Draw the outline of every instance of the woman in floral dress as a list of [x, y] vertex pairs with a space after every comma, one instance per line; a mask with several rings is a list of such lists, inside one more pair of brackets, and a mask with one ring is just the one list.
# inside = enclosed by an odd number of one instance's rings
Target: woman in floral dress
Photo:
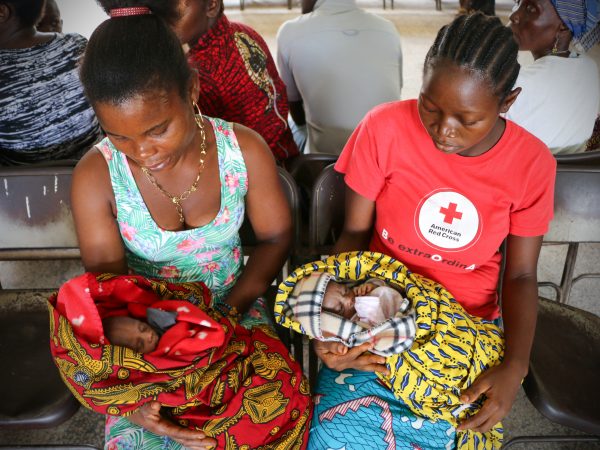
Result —
[[[133, 273], [174, 282], [202, 281], [211, 289], [216, 307], [227, 312], [244, 314], [241, 322], [245, 327], [264, 326], [268, 321], [258, 299], [263, 294], [284, 263], [291, 241], [292, 225], [288, 206], [280, 185], [274, 159], [265, 142], [253, 131], [240, 125], [202, 116], [195, 103], [199, 90], [197, 77], [192, 74], [176, 36], [148, 7], [124, 7], [111, 10], [111, 18], [99, 26], [92, 36], [81, 69], [82, 83], [107, 138], [86, 154], [73, 173], [72, 206], [84, 268], [91, 272]], [[161, 415], [159, 402], [150, 402], [129, 418], [109, 417], [107, 421], [106, 448], [211, 448], [215, 441], [202, 432], [183, 428], [170, 422]], [[299, 381], [287, 395], [306, 396], [305, 423], [297, 429], [299, 437], [290, 448], [304, 448], [310, 415], [310, 400], [306, 383]], [[245, 265], [238, 232], [246, 214], [257, 237], [257, 245]], [[299, 366], [290, 359], [282, 345], [281, 352], [297, 380], [303, 380]]]

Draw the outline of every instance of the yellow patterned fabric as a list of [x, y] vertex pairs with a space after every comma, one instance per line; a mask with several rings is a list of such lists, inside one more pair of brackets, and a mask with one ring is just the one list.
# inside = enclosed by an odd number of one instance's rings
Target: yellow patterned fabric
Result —
[[[416, 312], [416, 336], [412, 347], [405, 352], [388, 357], [387, 362], [391, 372], [390, 376], [377, 375], [416, 415], [435, 420], [440, 419], [450, 423], [454, 426], [479, 410], [481, 403], [475, 403], [466, 408], [459, 400], [460, 393], [471, 385], [482, 372], [499, 363], [503, 355], [504, 343], [502, 332], [493, 322], [469, 315], [444, 287], [433, 281], [411, 272], [398, 260], [376, 252], [349, 252], [331, 256], [323, 260], [305, 264], [294, 271], [279, 287], [275, 307], [275, 315], [277, 322], [302, 334], [306, 334], [294, 316], [287, 299], [297, 281], [315, 271], [326, 272], [344, 280], [360, 280], [368, 278], [378, 278], [404, 289]], [[457, 431], [457, 449], [492, 449], [501, 447], [502, 437], [502, 427], [499, 422], [490, 432]]]

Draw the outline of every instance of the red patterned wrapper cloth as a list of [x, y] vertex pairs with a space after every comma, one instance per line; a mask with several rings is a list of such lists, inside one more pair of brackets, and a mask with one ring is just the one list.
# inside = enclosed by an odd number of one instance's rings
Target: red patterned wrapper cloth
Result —
[[287, 118], [289, 110], [285, 85], [279, 76], [275, 63], [266, 43], [256, 31], [243, 24], [229, 21], [223, 14], [214, 26], [191, 47], [188, 54], [188, 60], [191, 66], [197, 70], [200, 83], [200, 92], [197, 102], [203, 114], [242, 124], [259, 133], [269, 146], [276, 159], [282, 161], [298, 154], [298, 150], [287, 122]]
[[[201, 430], [218, 441], [217, 448], [235, 448], [304, 449], [306, 445], [312, 410], [309, 385], [300, 368], [269, 325], [259, 326], [249, 330], [239, 325], [235, 316], [227, 316], [211, 307], [210, 293], [203, 283], [173, 284], [137, 276], [86, 273], [67, 282], [49, 298], [51, 352], [65, 382], [75, 396], [84, 406], [103, 414], [128, 416], [148, 401], [157, 400], [166, 408], [173, 420], [184, 426]], [[156, 349], [143, 355], [129, 348], [109, 344], [102, 327], [102, 318], [124, 314], [144, 321], [147, 307], [177, 312], [176, 323], [163, 334]]]

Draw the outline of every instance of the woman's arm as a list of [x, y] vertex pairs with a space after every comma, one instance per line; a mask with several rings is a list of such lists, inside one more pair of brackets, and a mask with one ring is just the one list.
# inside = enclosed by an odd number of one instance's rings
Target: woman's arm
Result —
[[[375, 217], [375, 203], [357, 193], [350, 188], [346, 186], [345, 217], [343, 231], [333, 249], [334, 253], [357, 250], [364, 250], [368, 249]], [[384, 357], [370, 353], [373, 344], [366, 343], [349, 350], [341, 344], [333, 342], [326, 342], [314, 340], [314, 350], [326, 366], [334, 370], [339, 371], [350, 368], [366, 371], [379, 372], [388, 375], [389, 371], [385, 364], [386, 360]]]
[[228, 295], [227, 302], [242, 312], [248, 309], [258, 296], [263, 295], [283, 266], [288, 255], [292, 239], [292, 220], [288, 203], [281, 186], [277, 169], [272, 153], [262, 138], [255, 132], [243, 126], [236, 124], [234, 128], [245, 161], [248, 177], [248, 191], [246, 197], [246, 211], [256, 237], [257, 243], [245, 266], [243, 272]]
[[480, 411], [460, 425], [458, 429], [469, 429], [481, 432], [487, 431], [507, 415], [511, 408], [523, 378], [527, 374], [537, 315], [538, 290], [537, 279], [537, 264], [542, 242], [542, 236], [532, 237], [521, 237], [509, 235], [507, 240], [506, 265], [502, 287], [502, 313], [504, 325], [506, 347], [502, 363], [484, 372], [461, 396], [461, 401], [469, 403], [475, 400], [482, 394], [486, 394], [486, 399]]
[[91, 149], [81, 160], [74, 169], [71, 192], [72, 211], [83, 264], [86, 271], [93, 272], [107, 272], [121, 274], [127, 273], [127, 268], [124, 248], [113, 209], [114, 197], [110, 180], [107, 164], [102, 155], [95, 149]]
[[367, 250], [370, 242], [375, 216], [375, 202], [370, 200], [355, 192], [350, 187], [346, 186], [345, 209], [345, 218], [342, 233], [332, 249], [334, 253], [359, 250]]

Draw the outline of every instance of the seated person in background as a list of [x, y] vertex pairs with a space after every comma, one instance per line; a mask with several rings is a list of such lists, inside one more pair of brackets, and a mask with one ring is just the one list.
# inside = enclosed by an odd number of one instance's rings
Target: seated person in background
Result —
[[398, 290], [379, 279], [372, 278], [352, 287], [347, 284], [336, 281], [332, 278], [328, 283], [323, 297], [322, 310], [337, 314], [347, 319], [362, 322], [371, 326], [376, 325], [407, 310], [409, 303]]
[[302, 0], [303, 15], [286, 22], [280, 27], [277, 37], [277, 60], [279, 69], [286, 86], [292, 121], [299, 126], [306, 125], [308, 142], [305, 152], [339, 154], [353, 130], [368, 111], [379, 104], [400, 99], [402, 84], [402, 55], [400, 37], [394, 25], [387, 20], [365, 11], [358, 7], [355, 0]]
[[600, 36], [598, 11], [600, 4], [599, 0], [591, 0], [572, 2], [559, 2], [555, 0], [522, 0], [510, 17], [510, 27], [521, 51], [530, 51], [534, 59], [533, 64], [523, 67], [515, 85], [523, 90], [505, 117], [517, 123], [543, 141], [554, 154], [561, 154], [582, 152], [586, 150], [586, 143], [592, 134], [600, 103], [600, 80], [597, 67], [594, 61], [583, 53], [599, 42]]
[[43, 14], [36, 27], [38, 31], [43, 32], [49, 32], [62, 33], [62, 29], [63, 21], [61, 18], [60, 11], [57, 4], [56, 4], [55, 0], [46, 0], [46, 2]]
[[[285, 88], [266, 43], [256, 31], [241, 23], [230, 22], [224, 14], [223, 0], [182, 0], [165, 2], [161, 0], [140, 0], [123, 6], [147, 6], [158, 16], [167, 22], [175, 32], [186, 49], [189, 65], [197, 71], [200, 89], [197, 102], [202, 114], [245, 125], [260, 134], [269, 146], [276, 159], [281, 162], [299, 153], [287, 122], [288, 106]], [[116, 2], [112, 0], [98, 0], [102, 7], [108, 12]]]
[[23, 2], [15, 0], [0, 0], [0, 90], [0, 165], [18, 165], [63, 159], [78, 159], [99, 137], [100, 129], [93, 111], [84, 96], [78, 73], [78, 62], [86, 47], [86, 39], [76, 34], [43, 33], [36, 30], [35, 25], [42, 14], [43, 0]]

